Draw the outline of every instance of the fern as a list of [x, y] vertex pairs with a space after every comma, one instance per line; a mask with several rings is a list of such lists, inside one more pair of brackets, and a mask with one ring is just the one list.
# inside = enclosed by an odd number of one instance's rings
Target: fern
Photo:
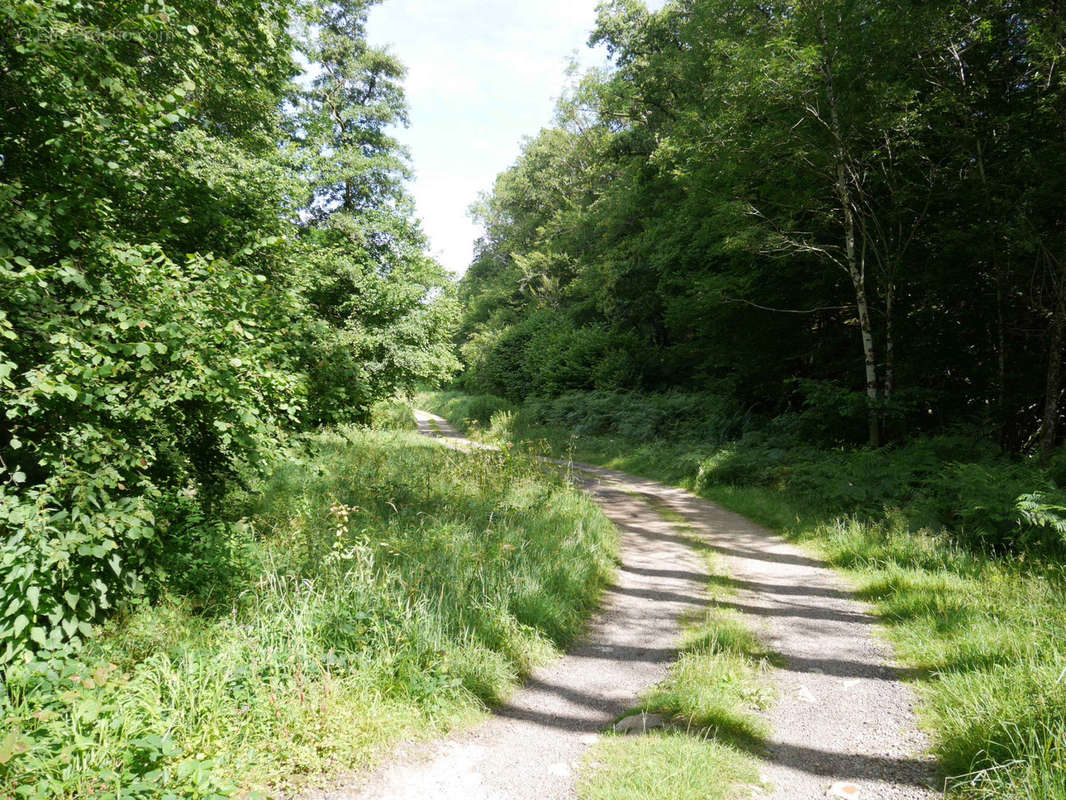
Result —
[[1021, 495], [1016, 500], [1015, 509], [1021, 519], [1030, 526], [1047, 530], [1058, 534], [1062, 542], [1066, 543], [1066, 499], [1044, 492], [1035, 492]]

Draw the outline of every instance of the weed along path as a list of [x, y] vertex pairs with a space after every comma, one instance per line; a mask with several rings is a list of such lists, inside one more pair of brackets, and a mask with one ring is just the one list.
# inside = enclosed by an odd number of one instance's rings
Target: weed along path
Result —
[[[409, 747], [376, 773], [358, 778], [351, 787], [316, 796], [325, 800], [547, 800], [576, 798], [575, 772], [590, 747], [618, 716], [640, 705], [640, 698], [664, 678], [676, 654], [684, 616], [708, 608], [708, 582], [727, 580], [712, 577], [699, 550], [709, 548], [726, 569], [732, 591], [718, 605], [733, 609], [781, 660], [770, 675], [777, 697], [766, 714], [771, 734], [757, 749], [764, 785], [741, 787], [739, 796], [791, 800], [832, 797], [896, 800], [936, 797], [933, 764], [921, 755], [926, 745], [915, 724], [911, 692], [892, 663], [889, 648], [875, 636], [875, 619], [830, 570], [773, 534], [684, 491], [606, 469], [581, 466], [582, 485], [621, 531], [622, 550], [618, 578], [583, 637], [567, 655], [536, 671], [521, 690], [485, 723], [437, 742]], [[420, 431], [456, 448], [472, 447], [444, 419], [418, 411]], [[677, 797], [664, 773], [660, 798]]]

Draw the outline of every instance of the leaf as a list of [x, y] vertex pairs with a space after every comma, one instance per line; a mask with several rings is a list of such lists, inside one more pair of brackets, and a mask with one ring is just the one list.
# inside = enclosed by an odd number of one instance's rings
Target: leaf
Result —
[[16, 638], [21, 634], [24, 629], [28, 626], [30, 621], [26, 615], [22, 614], [14, 619], [13, 630], [13, 634]]
[[191, 24], [186, 26], [185, 30], [191, 35], [195, 36], [199, 33], [198, 29], [195, 25], [191, 25]]
[[78, 710], [82, 719], [86, 722], [92, 722], [96, 720], [100, 713], [102, 707], [99, 702], [91, 698], [86, 698]]
[[30, 629], [30, 639], [42, 647], [46, 646], [47, 642], [45, 630], [41, 626], [36, 626]]
[[36, 586], [30, 586], [26, 592], [27, 597], [34, 612], [38, 610], [40, 594], [40, 588]]
[[25, 743], [12, 731], [5, 737], [0, 745], [0, 764], [6, 764], [11, 760], [14, 755], [24, 752], [28, 749]]

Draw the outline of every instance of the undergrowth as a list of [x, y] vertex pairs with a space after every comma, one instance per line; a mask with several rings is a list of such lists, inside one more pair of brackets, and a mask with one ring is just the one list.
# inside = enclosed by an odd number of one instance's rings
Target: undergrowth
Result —
[[[693, 490], [820, 552], [831, 565], [849, 572], [865, 597], [878, 606], [901, 661], [915, 670], [921, 717], [946, 778], [951, 799], [1066, 800], [1066, 576], [1062, 486], [1066, 483], [1066, 461], [1060, 456], [1047, 466], [1003, 456], [976, 431], [961, 430], [877, 450], [806, 443], [797, 433], [804, 420], [784, 419], [738, 431], [731, 417], [695, 419], [695, 424], [675, 426], [670, 436], [629, 436], [614, 422], [603, 424], [604, 392], [589, 400], [601, 422], [581, 428], [570, 423], [580, 418], [581, 396], [506, 406], [510, 426], [491, 428], [492, 414], [476, 419], [450, 418], [479, 435], [529, 440], [561, 457], [612, 467]], [[662, 416], [662, 400], [629, 396], [622, 406], [651, 420]], [[423, 395], [418, 402], [449, 415], [464, 404], [456, 395]], [[491, 399], [481, 398], [480, 409], [491, 407]]]
[[[457, 454], [408, 433], [381, 433], [346, 427], [312, 436], [244, 501], [245, 518], [205, 561], [199, 591], [172, 595], [114, 618], [76, 659], [31, 662], [9, 669], [0, 699], [0, 798], [216, 798], [254, 790], [275, 797], [370, 763], [401, 736], [429, 736], [505, 698], [523, 674], [561, 648], [579, 631], [611, 572], [615, 545], [610, 525], [587, 499], [522, 456], [504, 452]], [[404, 413], [383, 408], [383, 415], [404, 424]]]

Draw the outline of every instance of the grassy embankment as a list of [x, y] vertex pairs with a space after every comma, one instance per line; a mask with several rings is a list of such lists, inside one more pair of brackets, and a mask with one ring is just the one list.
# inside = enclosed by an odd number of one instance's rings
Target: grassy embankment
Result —
[[881, 613], [901, 661], [919, 671], [920, 714], [948, 781], [950, 798], [1066, 799], [1066, 566], [1060, 467], [1012, 461], [969, 434], [944, 435], [877, 451], [805, 445], [802, 418], [780, 421], [753, 431], [742, 417], [705, 398], [686, 396], [644, 398], [602, 394], [574, 395], [516, 406], [498, 398], [453, 394], [421, 395], [418, 403], [483, 438], [536, 441], [557, 456], [604, 465], [689, 488], [817, 550], [833, 565], [847, 572]]
[[[611, 572], [615, 541], [612, 527], [589, 501], [524, 457], [508, 453], [454, 453], [409, 433], [344, 428], [311, 437], [238, 504], [247, 522], [184, 565], [198, 586], [115, 617], [77, 660], [12, 669], [0, 702], [0, 798], [214, 798], [260, 790], [273, 797], [371, 763], [402, 737], [428, 736], [469, 719], [508, 694], [522, 675], [557, 651], [579, 631]], [[392, 424], [411, 424], [409, 411], [392, 411]]]

